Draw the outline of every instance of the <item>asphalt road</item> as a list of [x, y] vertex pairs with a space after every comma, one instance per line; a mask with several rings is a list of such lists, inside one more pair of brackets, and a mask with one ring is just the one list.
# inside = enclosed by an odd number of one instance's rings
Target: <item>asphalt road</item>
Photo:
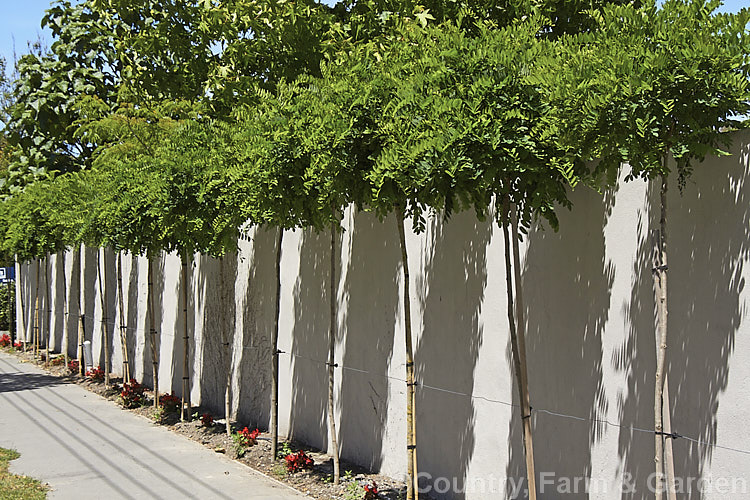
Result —
[[220, 499], [277, 500], [309, 498], [220, 454], [214, 452], [184, 437], [157, 426], [146, 419], [121, 410], [116, 404], [73, 384], [65, 383], [26, 363], [19, 363], [15, 357], [0, 352], [0, 447], [16, 449], [22, 456], [11, 463], [10, 472], [31, 476], [50, 484], [49, 498], [82, 500], [93, 499]]

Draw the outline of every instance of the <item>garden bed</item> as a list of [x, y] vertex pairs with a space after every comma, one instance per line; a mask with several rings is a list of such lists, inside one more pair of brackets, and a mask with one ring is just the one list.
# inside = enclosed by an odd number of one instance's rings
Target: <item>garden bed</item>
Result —
[[[144, 387], [143, 398], [135, 407], [130, 409], [123, 407], [123, 411], [130, 411], [202, 444], [218, 453], [223, 453], [255, 470], [284, 483], [316, 499], [325, 500], [350, 500], [371, 499], [396, 500], [405, 497], [406, 487], [404, 483], [378, 474], [373, 474], [358, 466], [341, 461], [341, 480], [338, 486], [333, 486], [333, 458], [325, 453], [293, 441], [280, 441], [279, 448], [285, 456], [305, 452], [302, 456], [311, 458], [314, 465], [289, 473], [285, 457], [274, 459], [271, 452], [271, 438], [269, 433], [259, 432], [254, 438], [254, 443], [239, 450], [235, 438], [227, 436], [224, 419], [214, 419], [209, 410], [198, 406], [192, 408], [192, 417], [190, 421], [180, 422], [179, 402], [171, 412], [153, 407], [153, 393]], [[104, 382], [91, 376], [81, 376], [71, 371], [62, 360], [62, 355], [52, 353], [49, 365], [38, 360], [38, 366], [68, 382], [75, 383], [99, 395], [122, 404], [123, 382], [121, 378], [110, 377], [110, 388], [105, 387]], [[36, 363], [33, 353], [8, 348], [4, 351], [17, 355], [23, 362]], [[239, 423], [232, 423], [232, 431], [235, 435], [247, 427], [250, 434], [256, 427]], [[377, 495], [368, 494], [366, 488], [371, 488], [377, 484]]]

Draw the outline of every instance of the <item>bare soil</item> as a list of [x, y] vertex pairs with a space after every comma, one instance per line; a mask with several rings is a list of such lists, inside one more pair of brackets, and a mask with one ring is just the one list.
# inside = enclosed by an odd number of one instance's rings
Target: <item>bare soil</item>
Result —
[[[314, 462], [313, 468], [293, 473], [287, 472], [283, 455], [275, 459], [271, 452], [271, 437], [269, 433], [261, 432], [254, 446], [248, 447], [240, 457], [232, 437], [226, 435], [225, 420], [216, 418], [211, 426], [204, 426], [200, 417], [204, 414], [210, 414], [209, 410], [196, 406], [192, 408], [192, 418], [188, 421], [180, 421], [179, 412], [157, 411], [153, 404], [153, 393], [147, 391], [145, 405], [132, 409], [122, 409], [148, 418], [158, 424], [200, 443], [216, 452], [225, 454], [257, 471], [284, 483], [313, 498], [321, 500], [357, 500], [365, 498], [365, 485], [377, 484], [378, 494], [377, 499], [394, 500], [405, 498], [406, 488], [404, 483], [382, 475], [372, 473], [360, 467], [341, 460], [341, 480], [338, 486], [333, 485], [333, 461], [331, 456], [323, 452], [293, 441], [280, 441], [279, 448], [285, 452], [296, 452], [303, 450]], [[42, 351], [37, 360], [31, 351], [23, 352], [8, 347], [3, 350], [19, 357], [22, 361], [33, 363], [68, 382], [75, 383], [106, 398], [120, 403], [122, 378], [110, 377], [110, 387], [105, 387], [104, 382], [74, 373], [65, 365], [61, 354], [50, 354], [50, 363], [44, 363]], [[233, 434], [249, 425], [232, 421], [231, 427]]]

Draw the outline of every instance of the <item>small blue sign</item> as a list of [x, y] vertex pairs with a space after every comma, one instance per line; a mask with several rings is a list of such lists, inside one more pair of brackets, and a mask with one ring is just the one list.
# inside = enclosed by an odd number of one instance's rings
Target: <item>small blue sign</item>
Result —
[[15, 267], [0, 267], [0, 283], [5, 284], [9, 282], [15, 281]]

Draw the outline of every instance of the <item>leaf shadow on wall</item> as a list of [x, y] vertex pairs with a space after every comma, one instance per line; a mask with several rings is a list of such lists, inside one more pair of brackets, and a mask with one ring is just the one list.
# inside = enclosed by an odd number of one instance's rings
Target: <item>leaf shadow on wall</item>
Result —
[[[147, 345], [148, 339], [148, 331], [147, 327], [141, 328], [138, 315], [139, 295], [139, 284], [140, 274], [139, 259], [137, 255], [124, 252], [121, 257], [123, 262], [123, 292], [127, 291], [127, 299], [123, 298], [123, 302], [126, 309], [126, 315], [124, 323], [126, 327], [125, 334], [128, 357], [130, 361], [131, 377], [136, 378], [136, 370], [134, 364], [137, 354], [140, 350], [136, 344], [142, 342]], [[130, 266], [128, 276], [125, 275], [125, 262], [128, 255], [130, 256]], [[141, 331], [144, 333], [143, 338], [139, 340], [138, 335]]]
[[[237, 253], [229, 253], [221, 260], [200, 255], [195, 277], [199, 301], [202, 306], [201, 316], [203, 323], [200, 340], [196, 339], [200, 346], [199, 371], [200, 405], [209, 409], [216, 415], [224, 415], [224, 408], [226, 383], [231, 361], [236, 303], [234, 295], [234, 285], [237, 279]], [[224, 286], [230, 289], [222, 294], [221, 269], [224, 265], [225, 281]], [[224, 345], [226, 339], [230, 346]], [[221, 300], [225, 295], [226, 301]]]
[[[342, 368], [336, 374], [341, 377], [340, 395], [336, 405], [341, 414], [338, 430], [341, 458], [361, 464], [371, 470], [379, 470], [388, 451], [383, 448], [390, 398], [394, 390], [388, 378], [396, 331], [403, 323], [396, 324], [398, 305], [400, 301], [399, 280], [401, 254], [395, 217], [390, 216], [381, 221], [371, 213], [358, 211], [352, 208], [346, 215], [350, 217], [348, 246], [340, 252], [349, 254], [339, 302], [341, 323], [340, 334], [343, 341]], [[404, 385], [395, 385], [398, 397], [406, 398]], [[362, 373], [354, 370], [363, 370], [369, 373]]]
[[[487, 248], [492, 235], [492, 218], [480, 222], [472, 211], [465, 211], [454, 215], [448, 222], [437, 216], [430, 221], [422, 257], [422, 269], [417, 271], [416, 294], [420, 302], [423, 321], [422, 333], [415, 350], [416, 375], [418, 380], [417, 409], [418, 463], [421, 471], [428, 473], [433, 477], [457, 478], [458, 490], [449, 492], [445, 498], [465, 499], [464, 484], [476, 444], [475, 428], [476, 410], [473, 398], [433, 390], [424, 385], [472, 395], [475, 385], [475, 369], [485, 330], [480, 322], [487, 281]], [[424, 482], [422, 488], [432, 486]]]
[[[299, 250], [300, 263], [294, 290], [294, 321], [291, 350], [296, 356], [292, 358], [292, 390], [290, 412], [290, 437], [319, 449], [326, 449], [328, 441], [327, 409], [328, 393], [328, 367], [325, 363], [328, 357], [328, 344], [330, 332], [330, 259], [331, 253], [330, 232], [317, 232], [311, 229], [301, 230]], [[340, 242], [337, 242], [337, 268], [340, 261]]]
[[[667, 369], [670, 398], [669, 404], [673, 431], [709, 443], [717, 443], [717, 415], [721, 395], [727, 387], [735, 338], [748, 313], [743, 293], [746, 284], [743, 278], [750, 256], [748, 233], [750, 220], [750, 134], [746, 132], [734, 136], [733, 156], [725, 158], [708, 158], [705, 163], [696, 165], [694, 174], [681, 195], [674, 179], [670, 184], [668, 203], [668, 313]], [[638, 235], [640, 244], [635, 272], [637, 277], [626, 312], [630, 327], [629, 337], [619, 350], [616, 359], [618, 368], [627, 373], [627, 394], [619, 404], [620, 419], [624, 424], [649, 429], [654, 427], [653, 407], [656, 357], [654, 289], [652, 275], [652, 242], [647, 228], [643, 227]], [[622, 494], [622, 499], [645, 499], [654, 496], [648, 487], [649, 476], [654, 472], [654, 438], [651, 434], [635, 433], [623, 428], [620, 433], [619, 452], [623, 470], [631, 477], [634, 488]], [[672, 441], [678, 497], [703, 498], [704, 494], [698, 487], [712, 461], [714, 448], [679, 439]], [[650, 228], [659, 228], [659, 188], [651, 186], [649, 196]], [[750, 467], [750, 460], [739, 454], [738, 459]], [[738, 443], [724, 441], [717, 444], [734, 446]]]
[[276, 290], [275, 261], [278, 229], [270, 227], [254, 228], [251, 238], [252, 254], [250, 261], [249, 281], [243, 304], [242, 350], [237, 365], [238, 376], [237, 397], [237, 420], [262, 430], [269, 429], [270, 421], [272, 381], [271, 377], [272, 355], [272, 336], [273, 332]]
[[[574, 210], [559, 209], [560, 230], [556, 232], [538, 223], [527, 237], [525, 258], [522, 262], [522, 280], [531, 407], [591, 419], [586, 421], [561, 418], [538, 412], [533, 413], [533, 437], [537, 488], [542, 498], [589, 498], [585, 491], [575, 492], [573, 487], [568, 491], [564, 483], [558, 482], [541, 490], [540, 473], [553, 473], [556, 479], [565, 478], [590, 477], [593, 469], [591, 448], [602, 436], [604, 425], [590, 420], [605, 417], [609, 405], [602, 382], [602, 337], [609, 315], [614, 269], [606, 257], [603, 231], [611, 211], [612, 200], [589, 189], [581, 188], [570, 194]], [[519, 407], [512, 410], [508, 441], [509, 453], [507, 476], [517, 482], [523, 478], [525, 488], [526, 469]], [[512, 350], [509, 341], [506, 353], [509, 369], [513, 372]], [[513, 389], [514, 403], [518, 403], [516, 380], [513, 374]]]

